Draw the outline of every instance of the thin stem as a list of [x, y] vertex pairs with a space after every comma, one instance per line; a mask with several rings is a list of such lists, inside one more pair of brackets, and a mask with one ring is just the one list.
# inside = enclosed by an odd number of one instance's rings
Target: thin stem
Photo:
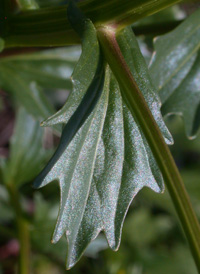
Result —
[[132, 113], [137, 119], [141, 127], [164, 178], [167, 187], [177, 212], [183, 227], [183, 229], [187, 238], [195, 261], [198, 269], [200, 272], [200, 229], [199, 224], [185, 188], [173, 158], [158, 127], [151, 112], [128, 67], [119, 47], [116, 37], [116, 29], [108, 26], [100, 27], [97, 32], [106, 58], [113, 72], [117, 79], [122, 91], [122, 96], [127, 105]]
[[[23, 12], [23, 13], [8, 16], [6, 33], [4, 33], [5, 45], [7, 47], [11, 47], [20, 46], [24, 47], [31, 46], [61, 46], [81, 43], [77, 35], [72, 28], [67, 18], [66, 11], [67, 6], [62, 7], [56, 7]], [[104, 24], [117, 24], [120, 29], [135, 22], [140, 19], [155, 13], [172, 5], [183, 2], [184, 0], [127, 0], [109, 0], [111, 1], [103, 0], [90, 0], [79, 3], [79, 8], [83, 11], [87, 18], [90, 18], [95, 25], [97, 27]]]
[[16, 218], [16, 222], [18, 233], [18, 238], [20, 245], [19, 263], [18, 272], [21, 274], [29, 274], [30, 272], [30, 247], [29, 230], [29, 226], [27, 222], [24, 218], [23, 216], [23, 212], [21, 207], [19, 195], [18, 191], [15, 187], [14, 184], [6, 184], [10, 197], [11, 203], [15, 212]]

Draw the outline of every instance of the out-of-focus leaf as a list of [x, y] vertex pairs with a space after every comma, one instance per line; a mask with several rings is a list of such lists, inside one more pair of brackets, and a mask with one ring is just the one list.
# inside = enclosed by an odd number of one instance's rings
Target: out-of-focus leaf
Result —
[[[155, 161], [139, 126], [132, 116], [122, 99], [119, 86], [108, 66], [106, 66], [105, 81], [102, 75], [101, 55], [95, 29], [90, 21], [85, 19], [81, 21], [83, 40], [83, 48], [82, 55], [73, 74], [73, 90], [64, 107], [56, 114], [43, 123], [46, 126], [62, 123], [66, 124], [61, 137], [61, 141], [56, 152], [48, 164], [35, 181], [35, 186], [40, 187], [45, 185], [54, 180], [58, 180], [61, 191], [61, 198], [59, 214], [52, 241], [56, 243], [65, 232], [68, 240], [68, 247], [67, 268], [72, 267], [79, 259], [90, 242], [97, 237], [100, 231], [104, 230], [110, 247], [115, 251], [119, 247], [123, 222], [130, 203], [141, 188], [147, 186], [157, 192], [163, 191], [163, 180]], [[172, 139], [162, 119], [160, 112], [160, 103], [151, 83], [146, 64], [141, 54], [136, 40], [131, 30], [127, 29], [117, 36], [125, 58], [165, 138], [167, 143], [171, 143]], [[71, 12], [73, 18], [81, 18], [76, 14], [77, 9]], [[96, 98], [88, 108], [88, 98]], [[98, 104], [96, 102], [99, 96]]]
[[18, 0], [18, 4], [21, 9], [24, 10], [33, 10], [39, 8], [39, 7], [36, 0]]
[[151, 244], [155, 244], [158, 241], [162, 242], [160, 241], [169, 234], [173, 227], [173, 225], [172, 221], [169, 216], [161, 215], [160, 215], [155, 218], [153, 218], [152, 214], [149, 212], [151, 211], [146, 208], [141, 208], [139, 209], [128, 216], [124, 228], [124, 234], [125, 239], [127, 239], [130, 245], [135, 246], [139, 248], [144, 247]]
[[45, 7], [56, 6], [66, 4], [70, 1], [66, 0], [37, 0], [38, 3], [40, 7]]
[[158, 88], [162, 103], [163, 104], [162, 109], [163, 114], [171, 114], [175, 113], [183, 116], [185, 122], [186, 132], [189, 137], [195, 135], [200, 124], [200, 78], [199, 66], [200, 60], [198, 52], [200, 45], [200, 9], [195, 12], [173, 31], [163, 36], [161, 36], [155, 39], [155, 50], [150, 67], [150, 71], [154, 84]]
[[49, 203], [43, 199], [43, 197], [38, 193], [36, 193], [34, 197], [35, 210], [34, 214], [33, 227], [32, 225], [31, 237], [32, 245], [34, 250], [38, 251], [50, 256], [50, 255], [55, 256], [60, 259], [64, 264], [64, 259], [62, 260], [63, 256], [66, 252], [66, 243], [64, 239], [61, 239], [61, 241], [55, 245], [53, 246], [50, 242], [51, 237], [52, 233], [52, 227], [54, 224], [56, 220], [56, 216], [58, 207], [58, 204], [55, 204]]
[[74, 48], [70, 48], [51, 50], [42, 51], [38, 53], [28, 54], [4, 58], [0, 59], [0, 86], [6, 91], [10, 92], [15, 98], [18, 101], [25, 107], [28, 112], [38, 118], [46, 118], [54, 112], [54, 110], [50, 103], [47, 99], [40, 87], [52, 89], [66, 89], [70, 90], [71, 87], [70, 76], [75, 64], [80, 54], [80, 50], [79, 46]]
[[5, 187], [6, 186], [0, 185], [0, 216], [0, 223], [7, 222], [8, 222], [12, 219], [14, 214], [10, 204], [8, 193]]
[[0, 53], [4, 48], [4, 41], [1, 37], [0, 40]]
[[4, 65], [2, 69], [2, 67], [0, 67], [0, 86], [6, 91], [10, 92], [13, 96], [16, 101], [20, 102], [21, 105], [25, 108], [28, 113], [32, 114], [35, 118], [40, 119], [46, 117], [50, 114], [53, 113], [54, 109], [43, 93], [43, 92], [35, 82], [31, 82], [31, 83], [24, 81], [23, 77], [22, 77], [16, 73], [15, 69], [11, 67], [8, 65]]
[[11, 138], [9, 159], [5, 162], [4, 167], [1, 167], [2, 169], [4, 183], [13, 183], [17, 185], [20, 185], [33, 179], [41, 168], [49, 154], [44, 150], [42, 146], [44, 130], [40, 127], [39, 122], [35, 120], [21, 107], [18, 112], [16, 120], [16, 124], [12, 138]]
[[147, 269], [148, 274], [153, 274], [155, 273], [162, 274], [164, 269], [164, 273], [178, 273], [187, 274], [188, 272], [194, 274], [198, 274], [197, 270], [191, 256], [190, 255], [190, 251], [182, 244], [177, 244], [179, 245], [175, 246], [171, 252], [164, 251], [164, 253], [162, 249], [155, 254], [152, 254], [151, 258], [149, 258], [149, 261], [146, 266], [146, 271]]
[[186, 76], [163, 105], [162, 110], [163, 114], [177, 114], [182, 115], [185, 123], [186, 132], [188, 137], [195, 136], [199, 128], [200, 124], [200, 51], [199, 51], [195, 61]]
[[148, 24], [154, 24], [154, 23], [158, 25], [158, 24], [162, 24], [164, 22], [171, 22], [175, 20], [182, 19], [185, 17], [185, 13], [184, 13], [179, 6], [172, 6], [172, 7], [165, 9], [161, 11], [150, 16], [144, 18], [138, 21], [132, 25], [134, 30], [134, 26], [142, 26], [140, 25], [147, 26], [148, 29]]
[[2, 65], [7, 64], [16, 70], [19, 75], [23, 77], [27, 82], [35, 81], [42, 87], [46, 88], [67, 89], [71, 89], [71, 84], [70, 77], [77, 61], [80, 55], [80, 49], [79, 45], [74, 47], [71, 47], [55, 49], [47, 50], [40, 51], [36, 53], [19, 55], [9, 57], [1, 59], [0, 64]]

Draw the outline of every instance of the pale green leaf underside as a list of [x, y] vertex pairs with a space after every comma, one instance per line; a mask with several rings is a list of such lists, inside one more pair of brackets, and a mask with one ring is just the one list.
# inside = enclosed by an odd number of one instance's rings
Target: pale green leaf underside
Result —
[[[62, 123], [66, 124], [61, 138], [61, 142], [54, 156], [35, 181], [35, 186], [40, 187], [45, 185], [54, 180], [59, 181], [61, 192], [61, 198], [59, 214], [54, 232], [52, 241], [57, 242], [65, 232], [68, 242], [67, 268], [72, 267], [79, 259], [91, 240], [95, 239], [100, 231], [104, 231], [109, 245], [114, 250], [118, 249], [120, 242], [122, 226], [126, 213], [131, 202], [140, 189], [146, 186], [157, 192], [162, 192], [164, 188], [162, 176], [139, 126], [123, 101], [118, 83], [107, 65], [105, 71], [105, 79], [102, 72], [101, 55], [95, 29], [90, 21], [85, 21], [86, 30], [83, 40], [83, 49], [82, 54], [73, 74], [73, 90], [65, 105], [58, 113], [46, 120], [43, 124], [47, 126]], [[172, 142], [172, 138], [165, 126], [160, 114], [160, 103], [152, 86], [145, 62], [141, 54], [135, 38], [131, 30], [127, 29], [119, 35], [118, 39], [125, 58], [140, 87], [155, 118], [168, 143]], [[86, 106], [83, 102], [88, 94], [94, 96], [95, 100], [91, 102], [91, 106], [85, 111]], [[84, 118], [77, 127], [78, 118], [77, 113]]]
[[155, 120], [157, 123], [164, 137], [167, 144], [172, 144], [173, 140], [168, 130], [165, 125], [160, 112], [161, 103], [157, 95], [157, 92], [154, 87], [147, 68], [145, 60], [140, 51], [136, 38], [133, 34], [131, 28], [127, 28], [121, 32], [123, 33], [118, 34], [117, 39], [122, 52], [127, 63], [140, 89], [141, 90], [150, 110], [151, 110]]
[[70, 267], [78, 260], [90, 241], [97, 237], [100, 231], [104, 230], [110, 247], [115, 250], [119, 247], [121, 232], [123, 221], [129, 205], [136, 194], [142, 187], [147, 186], [158, 192], [163, 191], [163, 182], [160, 174], [153, 175], [156, 164], [145, 142], [138, 127], [126, 106], [122, 101], [118, 84], [107, 68], [105, 83], [103, 93], [97, 105], [84, 124], [70, 143], [67, 148], [43, 181], [42, 186], [54, 180], [59, 180], [61, 192], [61, 201], [59, 215], [53, 237], [53, 242], [57, 242], [65, 231], [68, 241], [68, 257], [67, 266]]
[[190, 137], [196, 134], [200, 124], [200, 88], [199, 65], [200, 32], [200, 9], [199, 9], [174, 30], [167, 34], [156, 38], [155, 43], [155, 50], [150, 67], [150, 72], [154, 83], [159, 92], [162, 103], [162, 114], [178, 114], [182, 116], [184, 120], [187, 134]]

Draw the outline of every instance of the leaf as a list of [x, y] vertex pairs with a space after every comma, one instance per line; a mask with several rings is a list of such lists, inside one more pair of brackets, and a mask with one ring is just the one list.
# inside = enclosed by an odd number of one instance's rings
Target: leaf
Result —
[[199, 55], [198, 51], [200, 47], [200, 9], [195, 12], [173, 31], [165, 35], [156, 38], [155, 43], [155, 50], [150, 67], [150, 72], [154, 83], [159, 92], [162, 103], [163, 104], [162, 109], [163, 114], [171, 114], [175, 113], [183, 116], [185, 122], [186, 132], [189, 137], [195, 136], [200, 124], [199, 120], [200, 104], [200, 80], [198, 67], [199, 59]]
[[[51, 114], [52, 113], [54, 108], [52, 106], [48, 101], [41, 90], [36, 84], [35, 82], [29, 83], [28, 83], [21, 77], [17, 74], [15, 70], [7, 65], [4, 65], [2, 69], [2, 67], [0, 67], [0, 86], [6, 91], [11, 92], [11, 93], [15, 99], [19, 102], [25, 107], [27, 112], [28, 112], [38, 119], [44, 118]], [[12, 81], [9, 80], [12, 79]]]
[[64, 239], [61, 240], [56, 246], [52, 246], [52, 245], [49, 240], [50, 239], [52, 234], [52, 229], [50, 228], [54, 225], [56, 218], [55, 212], [57, 211], [58, 205], [55, 203], [50, 202], [52, 201], [47, 201], [43, 198], [41, 194], [36, 192], [35, 194], [34, 192], [34, 207], [35, 207], [33, 223], [32, 222], [31, 237], [31, 243], [34, 250], [37, 250], [43, 253], [49, 255], [47, 256], [58, 258], [64, 265], [64, 259], [62, 259], [62, 254], [67, 252], [66, 251], [66, 243]]
[[56, 6], [65, 4], [68, 2], [65, 0], [37, 0], [37, 3], [38, 1], [40, 7], [42, 8], [45, 7]]
[[4, 161], [4, 165], [1, 166], [3, 177], [4, 184], [9, 183], [13, 183], [19, 186], [24, 183], [31, 181], [36, 175], [43, 165], [49, 155], [42, 147], [42, 145], [44, 130], [40, 127], [39, 122], [35, 120], [26, 112], [24, 108], [20, 108], [18, 112], [16, 120], [16, 124], [13, 135], [11, 138], [9, 159], [6, 161]]
[[45, 50], [30, 54], [24, 54], [13, 56], [11, 56], [1, 59], [0, 64], [2, 65], [7, 64], [16, 70], [18, 74], [22, 76], [26, 81], [35, 81], [42, 87], [46, 88], [67, 89], [71, 89], [71, 82], [69, 79], [80, 54], [80, 49], [79, 45], [74, 47], [61, 48], [57, 49]]
[[47, 99], [40, 87], [54, 89], [71, 89], [71, 84], [69, 78], [80, 53], [79, 47], [75, 47], [74, 49], [70, 48], [42, 51], [39, 53], [27, 54], [4, 58], [1, 59], [0, 64], [0, 86], [5, 90], [11, 93], [26, 109], [26, 110], [37, 118], [46, 118], [54, 112], [53, 107]]
[[0, 206], [1, 210], [0, 219], [0, 224], [4, 223], [8, 223], [12, 220], [14, 216], [12, 208], [10, 204], [9, 196], [5, 186], [4, 186], [0, 184]]
[[18, 0], [18, 4], [22, 10], [31, 10], [38, 9], [39, 7], [37, 3], [37, 1], [33, 0]]
[[122, 33], [118, 35], [117, 39], [121, 50], [128, 65], [140, 89], [141, 90], [150, 110], [151, 110], [155, 120], [159, 126], [167, 144], [172, 144], [173, 140], [167, 128], [166, 127], [161, 115], [160, 110], [161, 104], [156, 91], [152, 83], [152, 81], [147, 68], [145, 60], [140, 52], [139, 46], [135, 37], [132, 33], [131, 28], [126, 28]]
[[163, 114], [177, 114], [182, 115], [185, 123], [186, 132], [188, 137], [195, 137], [199, 128], [200, 124], [200, 51], [199, 51], [195, 61], [189, 71], [187, 75], [182, 81], [179, 86], [175, 89], [173, 93], [163, 105], [162, 110]]
[[[152, 15], [139, 20], [140, 21], [135, 22], [132, 26], [134, 29], [134, 26], [144, 26], [148, 28], [148, 25], [151, 24], [157, 24], [157, 26], [162, 23], [162, 24], [167, 22], [170, 23], [176, 20], [179, 20], [184, 18], [185, 16], [185, 12], [180, 7], [176, 5], [177, 6], [172, 6], [166, 9], [160, 11]], [[156, 33], [156, 30], [155, 31]]]
[[[135, 196], [142, 187], [147, 186], [157, 192], [162, 192], [164, 188], [162, 176], [140, 128], [122, 99], [118, 83], [107, 64], [105, 71], [105, 81], [103, 74], [102, 58], [95, 30], [90, 20], [80, 20], [83, 49], [82, 54], [73, 74], [73, 89], [68, 100], [63, 108], [56, 114], [45, 121], [43, 125], [47, 126], [62, 123], [66, 124], [63, 131], [60, 144], [54, 155], [35, 181], [35, 187], [41, 187], [55, 180], [59, 181], [61, 192], [61, 199], [59, 213], [52, 240], [54, 244], [66, 233], [68, 245], [67, 268], [71, 268], [80, 258], [89, 243], [97, 237], [100, 231], [104, 230], [109, 246], [116, 251], [119, 247], [123, 222], [129, 206]], [[171, 136], [165, 126], [159, 111], [160, 103], [150, 79], [145, 61], [141, 54], [136, 39], [128, 28], [119, 35], [118, 40], [125, 58], [138, 84], [141, 89], [154, 116], [167, 142], [172, 143]], [[77, 9], [71, 11], [72, 16], [78, 20]], [[77, 20], [72, 24], [77, 26]]]
[[4, 41], [1, 37], [0, 39], [0, 52], [3, 51], [4, 47]]

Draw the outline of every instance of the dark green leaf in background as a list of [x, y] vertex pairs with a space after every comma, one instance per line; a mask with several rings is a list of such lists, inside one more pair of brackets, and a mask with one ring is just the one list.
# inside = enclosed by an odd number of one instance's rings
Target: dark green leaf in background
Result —
[[32, 83], [24, 81], [23, 77], [20, 76], [15, 70], [15, 69], [6, 64], [0, 67], [0, 78], [1, 76], [0, 84], [1, 88], [6, 91], [10, 92], [15, 100], [17, 101], [26, 108], [26, 111], [33, 115], [35, 118], [40, 119], [47, 116], [52, 113], [54, 109], [50, 103], [44, 95], [43, 92], [35, 82], [32, 82]]
[[[79, 259], [90, 242], [97, 237], [100, 231], [104, 230], [109, 245], [113, 250], [117, 250], [120, 244], [122, 225], [130, 203], [141, 188], [147, 186], [157, 192], [162, 192], [164, 187], [162, 176], [139, 126], [132, 116], [121, 96], [120, 88], [109, 67], [106, 64], [105, 81], [101, 71], [101, 54], [95, 29], [90, 21], [84, 20], [82, 24], [84, 34], [82, 55], [76, 67], [72, 77], [73, 85], [73, 90], [63, 108], [53, 116], [46, 120], [43, 125], [50, 126], [60, 123], [66, 124], [62, 135], [60, 144], [56, 152], [48, 164], [35, 181], [35, 186], [40, 187], [45, 185], [54, 180], [58, 180], [61, 191], [61, 199], [58, 219], [52, 240], [55, 244], [65, 232], [68, 242], [67, 268], [72, 267]], [[141, 54], [135, 38], [131, 30], [127, 29], [119, 35], [118, 39], [126, 60], [143, 93], [152, 112], [165, 138], [167, 143], [171, 143], [172, 139], [162, 119], [160, 112], [160, 103], [151, 83], [146, 64]], [[87, 95], [96, 97], [96, 91], [100, 98], [98, 102], [93, 102], [91, 107], [87, 110], [87, 105], [83, 104]], [[72, 15], [78, 11], [73, 10]], [[104, 81], [103, 88], [101, 82]]]
[[0, 53], [4, 48], [4, 41], [1, 37], [0, 40]]
[[[0, 217], [0, 226], [1, 224], [1, 223], [8, 222], [12, 219], [13, 219], [14, 216], [12, 208], [10, 204], [9, 197], [6, 187], [1, 184], [0, 185], [0, 208], [1, 212]], [[3, 182], [1, 181], [0, 181], [1, 183]], [[1, 165], [1, 161], [0, 163]]]
[[48, 50], [39, 52], [40, 53], [26, 54], [2, 58], [0, 62], [0, 87], [6, 91], [11, 93], [16, 100], [25, 107], [28, 112], [38, 119], [42, 119], [46, 118], [54, 112], [54, 109], [41, 88], [58, 89], [71, 89], [71, 83], [69, 79], [75, 64], [80, 54], [80, 48], [76, 47], [72, 48], [68, 47], [68, 48]]
[[19, 0], [17, 1], [19, 6], [21, 10], [33, 10], [39, 8], [39, 7], [36, 0]]
[[4, 160], [4, 164], [1, 167], [1, 172], [3, 175], [3, 182], [6, 184], [11, 184], [20, 185], [27, 182], [31, 181], [36, 175], [43, 165], [48, 155], [42, 146], [42, 142], [44, 133], [44, 129], [41, 128], [38, 121], [34, 120], [32, 116], [30, 116], [24, 108], [20, 108], [18, 112], [16, 120], [16, 124], [13, 135], [11, 139], [10, 146], [10, 154], [8, 160]]
[[69, 1], [67, 0], [37, 0], [38, 5], [42, 8], [45, 7], [56, 6], [65, 4]]
[[163, 24], [169, 24], [175, 21], [176, 20], [180, 20], [184, 18], [185, 18], [185, 12], [177, 5], [176, 5], [163, 10], [150, 16], [144, 18], [136, 22], [132, 25], [134, 31], [134, 27], [139, 26], [145, 26], [148, 31], [148, 29], [149, 25], [153, 24], [154, 26], [154, 30], [155, 34], [158, 30], [160, 31], [159, 27], [160, 23], [163, 27]]
[[195, 136], [199, 127], [200, 123], [199, 115], [200, 111], [200, 87], [199, 56], [198, 51], [200, 47], [200, 9], [195, 12], [179, 26], [171, 32], [155, 39], [155, 50], [150, 67], [151, 76], [155, 85], [159, 92], [163, 106], [162, 109], [163, 114], [177, 114], [182, 115], [185, 123], [186, 131], [188, 137]]
[[167, 114], [169, 113], [182, 115], [184, 120], [186, 131], [188, 137], [195, 137], [199, 128], [200, 124], [200, 50], [196, 57], [195, 61], [186, 76], [182, 81], [179, 86], [175, 89], [173, 93], [163, 105], [162, 110], [163, 114]]
[[6, 57], [0, 60], [1, 67], [7, 64], [16, 70], [16, 71], [24, 80], [29, 82], [34, 81], [38, 83], [41, 87], [53, 89], [53, 88], [60, 89], [71, 89], [71, 84], [70, 77], [72, 72], [75, 65], [78, 60], [80, 53], [80, 48], [78, 45], [73, 47], [59, 48], [55, 49], [39, 51], [39, 52]]

